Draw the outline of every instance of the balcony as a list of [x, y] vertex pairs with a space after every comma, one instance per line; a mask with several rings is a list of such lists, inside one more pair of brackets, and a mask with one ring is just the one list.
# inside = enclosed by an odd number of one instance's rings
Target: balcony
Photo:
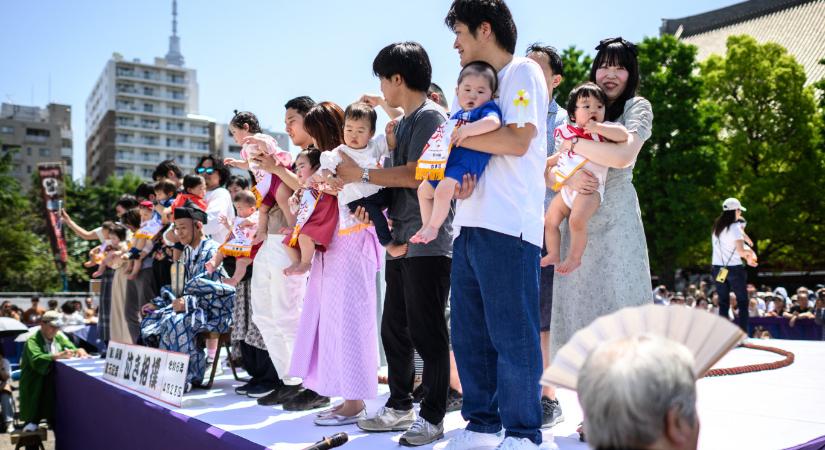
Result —
[[48, 142], [49, 138], [49, 136], [36, 135], [26, 135], [25, 137], [25, 141], [29, 142], [38, 143], [44, 143]]

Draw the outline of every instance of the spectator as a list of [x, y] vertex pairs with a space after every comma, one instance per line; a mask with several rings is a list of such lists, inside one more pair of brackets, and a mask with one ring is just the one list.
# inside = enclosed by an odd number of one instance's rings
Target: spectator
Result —
[[163, 161], [157, 165], [153, 173], [152, 177], [154, 181], [158, 181], [164, 179], [174, 182], [179, 188], [182, 182], [183, 173], [172, 158]]
[[11, 380], [11, 366], [9, 361], [2, 352], [2, 347], [0, 347], [0, 405], [2, 408], [3, 428], [8, 434], [15, 430], [13, 421], [14, 415]]
[[654, 303], [662, 305], [667, 304], [668, 295], [668, 291], [665, 285], [661, 285], [654, 289], [653, 293], [654, 297]]
[[83, 316], [80, 312], [75, 310], [74, 302], [70, 301], [66, 301], [61, 307], [62, 314], [61, 321], [64, 326], [81, 325], [85, 324], [85, 320]]
[[61, 323], [60, 314], [55, 311], [47, 311], [41, 318], [40, 329], [26, 341], [21, 360], [21, 373], [19, 397], [20, 403], [19, 415], [21, 420], [26, 423], [24, 431], [32, 431], [36, 429], [40, 420], [45, 419], [51, 423], [53, 416], [53, 408], [55, 391], [53, 366], [54, 360], [88, 356], [83, 349], [78, 350], [60, 330]]
[[713, 292], [711, 295], [711, 299], [709, 308], [709, 312], [716, 314], [718, 314], [719, 306], [719, 296], [717, 292]]
[[697, 309], [705, 311], [709, 311], [709, 305], [708, 301], [705, 297], [701, 297], [697, 299], [697, 300], [694, 307]]
[[48, 311], [58, 311], [58, 302], [56, 299], [52, 299], [48, 301]]
[[43, 308], [39, 306], [39, 297], [34, 296], [31, 300], [31, 307], [23, 313], [22, 318], [22, 322], [28, 326], [34, 326], [39, 324], [40, 318], [45, 312]]
[[94, 306], [92, 297], [86, 297], [85, 301], [84, 318], [88, 323], [97, 323], [98, 315], [98, 309]]
[[749, 300], [749, 302], [748, 313], [749, 317], [761, 317], [763, 313], [762, 314], [762, 310], [759, 309], [757, 299], [754, 297]]
[[825, 340], [825, 288], [819, 288], [817, 291], [817, 298], [815, 306], [815, 321], [823, 328], [822, 339]]
[[208, 219], [203, 228], [203, 233], [219, 243], [224, 243], [229, 232], [217, 219], [221, 216], [225, 216], [228, 222], [232, 224], [235, 217], [234, 207], [228, 190], [224, 187], [229, 179], [230, 174], [228, 169], [221, 160], [211, 155], [207, 155], [200, 158], [195, 172], [205, 179], [207, 192], [204, 197], [207, 204], [206, 212]]
[[800, 288], [796, 296], [798, 302], [790, 308], [789, 312], [784, 313], [784, 317], [789, 318], [790, 320], [790, 326], [794, 326], [797, 319], [814, 319], [814, 309], [810, 306], [807, 289]]
[[782, 297], [776, 296], [778, 297], [771, 297], [771, 307], [769, 311], [765, 316], [772, 317], [783, 317], [786, 312], [785, 301]]
[[658, 337], [640, 336], [603, 344], [596, 348], [585, 361], [578, 376], [578, 396], [584, 415], [584, 431], [591, 449], [666, 449], [696, 450], [700, 425], [696, 410], [696, 390], [692, 356], [689, 350], [680, 344]]
[[674, 305], [684, 306], [686, 305], [686, 301], [684, 295], [680, 292], [678, 292], [674, 294], [674, 295], [670, 300], [669, 304], [676, 306]]
[[16, 312], [14, 306], [9, 300], [3, 302], [2, 307], [2, 317], [7, 317], [12, 318], [19, 321], [21, 319], [20, 314]]
[[249, 179], [245, 177], [237, 175], [231, 175], [227, 183], [227, 189], [229, 192], [232, 199], [241, 191], [249, 189]]

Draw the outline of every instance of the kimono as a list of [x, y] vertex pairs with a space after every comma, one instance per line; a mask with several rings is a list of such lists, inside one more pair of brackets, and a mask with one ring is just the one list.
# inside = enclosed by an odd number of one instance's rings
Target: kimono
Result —
[[177, 312], [173, 310], [172, 303], [176, 297], [170, 286], [164, 286], [159, 296], [151, 301], [158, 308], [146, 315], [141, 324], [141, 335], [146, 343], [156, 344], [160, 349], [189, 354], [190, 358], [186, 380], [193, 385], [201, 384], [206, 367], [206, 361], [203, 345], [198, 343], [197, 335], [204, 332], [228, 333], [230, 329], [233, 306], [236, 292], [234, 287], [221, 283], [221, 277], [225, 275], [222, 267], [211, 274], [207, 273], [205, 266], [218, 250], [218, 244], [211, 239], [203, 238], [197, 248], [186, 247], [181, 257], [186, 279], [180, 296], [185, 302], [185, 311]]
[[[25, 423], [36, 423], [45, 418], [51, 423], [53, 417], [55, 396], [55, 385], [53, 375], [53, 362], [50, 346], [39, 330], [26, 341], [21, 361], [21, 376], [19, 384], [19, 418]], [[53, 340], [54, 352], [58, 353], [68, 349], [73, 350], [77, 349], [64, 334], [58, 331]]]

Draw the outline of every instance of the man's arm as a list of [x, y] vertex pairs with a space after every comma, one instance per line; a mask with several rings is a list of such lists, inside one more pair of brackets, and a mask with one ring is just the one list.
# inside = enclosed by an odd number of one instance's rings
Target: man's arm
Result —
[[522, 128], [515, 124], [510, 124], [497, 130], [480, 135], [466, 138], [462, 144], [463, 147], [478, 151], [495, 155], [502, 155], [523, 156], [529, 148], [531, 140], [536, 136], [537, 129], [532, 123], [526, 123]]
[[[410, 162], [403, 166], [389, 168], [369, 169], [369, 175], [370, 183], [380, 186], [386, 187], [409, 188], [416, 188], [420, 185], [421, 181], [415, 179], [415, 169], [418, 161]], [[337, 175], [346, 183], [360, 182], [363, 174], [363, 169], [356, 164], [348, 155], [341, 153], [342, 162], [337, 166]]]

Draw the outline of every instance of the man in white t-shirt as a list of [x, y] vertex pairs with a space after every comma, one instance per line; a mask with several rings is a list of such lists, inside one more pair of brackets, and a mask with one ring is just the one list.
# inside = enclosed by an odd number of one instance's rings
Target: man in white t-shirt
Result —
[[463, 449], [497, 445], [501, 440], [501, 428], [506, 429], [506, 437], [499, 448], [534, 448], [543, 441], [540, 430], [542, 419], [539, 379], [543, 370], [539, 339], [539, 260], [543, 237], [544, 183], [543, 174], [546, 157], [546, 118], [548, 111], [548, 93], [543, 74], [538, 64], [524, 57], [514, 57], [516, 28], [509, 10], [502, 0], [454, 0], [445, 22], [456, 35], [454, 46], [459, 52], [462, 66], [477, 59], [489, 63], [498, 71], [499, 87], [497, 102], [502, 111], [503, 125], [499, 130], [464, 140], [462, 146], [493, 155], [470, 196], [458, 202], [453, 225], [458, 234], [454, 242], [451, 290], [451, 308], [452, 340], [464, 394], [463, 417], [469, 422], [465, 431], [451, 440], [447, 449]]

